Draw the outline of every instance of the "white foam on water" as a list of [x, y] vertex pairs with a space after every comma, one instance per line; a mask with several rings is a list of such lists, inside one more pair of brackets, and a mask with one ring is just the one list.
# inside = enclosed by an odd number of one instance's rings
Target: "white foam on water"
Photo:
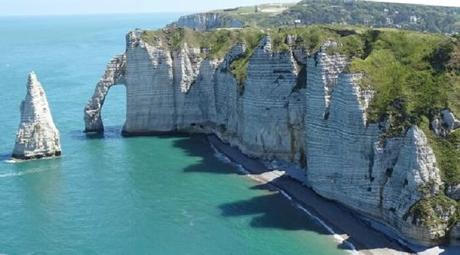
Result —
[[[298, 203], [294, 202], [296, 207], [305, 213], [311, 218], [316, 221], [330, 233], [338, 243], [343, 244], [344, 244], [350, 248], [350, 253], [353, 254], [359, 254], [355, 246], [340, 235], [336, 233], [333, 229], [322, 220], [318, 217], [313, 214], [301, 205]], [[291, 197], [288, 195], [287, 198], [292, 201], [293, 201]], [[287, 194], [284, 192], [280, 192], [284, 195]]]
[[19, 161], [13, 159], [10, 159], [2, 161], [8, 164], [12, 164], [19, 163]]
[[38, 173], [46, 171], [46, 169], [36, 169], [34, 170], [30, 170], [19, 172], [12, 172], [0, 174], [0, 178], [5, 178], [12, 177], [21, 176], [25, 175]]
[[210, 142], [211, 148], [212, 148], [214, 152], [214, 156], [218, 159], [225, 163], [231, 164], [237, 168], [239, 172], [249, 175], [252, 174], [246, 170], [241, 164], [236, 163], [229, 158], [223, 153], [222, 153], [211, 143]]
[[[299, 209], [305, 213], [311, 218], [316, 221], [330, 233], [339, 244], [344, 244], [350, 248], [349, 252], [352, 254], [359, 254], [355, 246], [340, 235], [336, 233], [333, 229], [322, 220], [318, 217], [313, 214], [305, 208], [300, 204], [296, 202], [288, 193], [281, 189], [275, 187], [281, 194], [293, 203]], [[236, 166], [239, 171], [250, 176], [250, 178], [254, 179], [258, 182], [258, 179], [248, 171], [240, 164], [234, 162], [223, 153], [222, 153], [210, 142], [211, 147], [214, 151], [214, 156], [220, 160], [226, 163], [232, 164], [232, 165]]]

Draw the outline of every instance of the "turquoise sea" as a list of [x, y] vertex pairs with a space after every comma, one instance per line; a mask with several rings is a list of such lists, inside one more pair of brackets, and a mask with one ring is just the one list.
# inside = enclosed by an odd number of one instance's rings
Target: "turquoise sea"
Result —
[[[334, 255], [346, 253], [322, 227], [278, 193], [261, 189], [259, 185], [238, 172], [237, 167], [219, 160], [202, 136], [184, 137], [151, 137], [123, 138], [119, 135], [124, 119], [125, 89], [117, 86], [110, 92], [102, 115], [108, 130], [103, 138], [87, 138], [83, 133], [83, 109], [110, 58], [124, 50], [125, 44], [124, 37], [128, 30], [136, 28], [158, 28], [176, 19], [180, 14], [131, 15], [24, 17], [0, 17], [0, 250], [0, 254], [198, 254], [286, 254]], [[13, 164], [7, 163], [14, 144], [15, 133], [19, 123], [19, 104], [24, 97], [27, 73], [35, 70], [46, 91], [56, 124], [61, 133], [63, 158]]]

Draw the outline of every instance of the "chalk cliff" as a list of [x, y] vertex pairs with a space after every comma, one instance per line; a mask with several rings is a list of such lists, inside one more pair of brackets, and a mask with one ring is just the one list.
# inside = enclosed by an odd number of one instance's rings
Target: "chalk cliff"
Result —
[[86, 126], [85, 127], [85, 131], [88, 132], [99, 131], [104, 129], [101, 116], [101, 109], [104, 102], [106, 96], [111, 86], [124, 82], [124, 76], [126, 61], [126, 55], [121, 55], [119, 56], [115, 56], [108, 64], [105, 72], [101, 79], [98, 83], [95, 90], [90, 102], [86, 105], [85, 110], [85, 115], [84, 117]]
[[219, 28], [238, 28], [243, 26], [243, 22], [237, 19], [223, 13], [217, 12], [207, 12], [209, 13], [194, 14], [180, 17], [178, 21], [170, 25], [175, 26], [186, 27], [194, 29], [200, 31], [204, 31]]
[[[443, 216], [433, 225], [420, 220], [416, 209], [420, 203], [441, 193], [443, 185], [433, 152], [422, 130], [415, 125], [399, 136], [385, 139], [385, 123], [368, 123], [366, 111], [374, 93], [359, 86], [360, 75], [346, 72], [347, 58], [336, 53], [329, 53], [328, 49], [335, 46], [333, 42], [326, 42], [318, 52], [309, 54], [301, 49], [292, 48], [281, 52], [273, 50], [270, 36], [265, 36], [253, 50], [249, 60], [246, 79], [240, 85], [231, 70], [233, 62], [241, 58], [247, 51], [247, 45], [240, 43], [232, 47], [223, 59], [203, 58], [204, 49], [191, 47], [184, 43], [179, 49], [174, 49], [161, 39], [152, 44], [142, 40], [141, 30], [128, 33], [126, 51], [116, 68], [111, 62], [85, 112], [86, 129], [90, 131], [103, 131], [100, 112], [108, 88], [115, 83], [124, 83], [127, 90], [127, 114], [123, 132], [127, 135], [151, 134], [175, 131], [214, 133], [223, 140], [239, 148], [243, 153], [269, 161], [275, 160], [297, 166], [297, 173], [304, 182], [322, 196], [339, 202], [374, 220], [387, 225], [394, 233], [411, 242], [427, 245], [437, 244], [449, 235], [450, 220], [455, 213], [455, 208], [435, 206], [438, 213]], [[107, 85], [100, 84], [108, 77]]]
[[21, 105], [21, 120], [16, 137], [16, 141], [12, 157], [18, 159], [22, 159], [26, 160], [47, 157], [57, 156], [61, 155], [60, 137], [59, 132], [54, 124], [46, 96], [41, 84], [38, 80], [36, 74], [33, 72], [28, 75], [27, 94]]

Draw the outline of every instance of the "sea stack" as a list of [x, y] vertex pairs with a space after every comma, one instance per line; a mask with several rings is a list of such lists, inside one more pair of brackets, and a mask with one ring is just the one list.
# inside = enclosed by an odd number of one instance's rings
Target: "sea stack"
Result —
[[53, 120], [44, 90], [35, 73], [31, 72], [28, 77], [27, 88], [27, 94], [20, 107], [21, 113], [21, 119], [16, 137], [16, 141], [12, 157], [16, 159], [27, 160], [48, 157], [60, 156], [61, 154], [60, 137], [59, 132], [54, 123]]

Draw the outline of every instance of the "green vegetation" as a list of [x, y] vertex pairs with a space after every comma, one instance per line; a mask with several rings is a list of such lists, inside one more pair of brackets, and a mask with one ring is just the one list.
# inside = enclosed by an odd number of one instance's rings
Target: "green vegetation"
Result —
[[233, 20], [237, 20], [244, 24], [244, 27], [255, 27], [259, 26], [262, 27], [266, 27], [270, 24], [275, 26], [276, 19], [282, 12], [295, 5], [296, 4], [263, 4], [256, 6], [251, 6], [241, 7], [229, 9], [215, 11], [215, 12], [228, 17]]
[[411, 215], [414, 224], [419, 224], [424, 226], [433, 227], [437, 227], [443, 224], [447, 224], [448, 228], [452, 227], [460, 218], [460, 204], [454, 200], [449, 198], [444, 195], [439, 195], [424, 199], [416, 203], [409, 211], [408, 215], [404, 216], [406, 220], [409, 215]]
[[243, 7], [218, 11], [218, 13], [233, 20], [237, 20], [241, 22], [246, 26], [273, 27], [286, 26], [293, 26], [296, 19], [305, 25], [322, 24], [364, 25], [370, 27], [385, 28], [399, 28], [411, 30], [432, 32], [439, 33], [452, 33], [460, 31], [460, 8], [454, 7], [426, 6], [422, 5], [391, 3], [387, 3], [368, 1], [358, 1], [346, 2], [343, 0], [305, 0], [293, 5], [280, 6], [279, 12], [264, 12], [263, 8], [270, 8], [270, 6], [259, 6], [260, 11], [256, 12], [254, 7]]
[[425, 117], [420, 126], [422, 127], [433, 150], [435, 152], [437, 163], [441, 171], [443, 181], [448, 185], [454, 186], [460, 183], [460, 131], [458, 130], [450, 134], [446, 138], [438, 137], [428, 128], [429, 122], [427, 118]]
[[252, 54], [255, 47], [248, 47], [248, 48], [244, 55], [241, 57], [232, 62], [231, 67], [231, 71], [235, 76], [238, 85], [240, 89], [240, 94], [243, 93], [244, 89], [243, 84], [247, 77], [247, 71], [250, 57]]
[[429, 124], [439, 113], [443, 108], [448, 108], [458, 113], [460, 109], [458, 100], [460, 96], [459, 71], [459, 57], [460, 48], [458, 38], [448, 37], [436, 34], [424, 34], [405, 31], [387, 30], [375, 30], [367, 32], [364, 36], [365, 43], [364, 54], [361, 58], [353, 58], [351, 72], [361, 72], [365, 74], [362, 81], [362, 86], [371, 88], [377, 92], [368, 110], [369, 120], [376, 122], [387, 119], [390, 127], [383, 136], [400, 136], [412, 125], [416, 124], [423, 128], [432, 146], [442, 173], [443, 180], [448, 184], [453, 185], [460, 183], [460, 142], [458, 130], [445, 138], [436, 137], [429, 129]]
[[198, 48], [201, 49], [202, 57], [207, 58], [222, 59], [231, 48], [238, 43], [244, 43], [247, 49], [244, 55], [236, 60], [231, 65], [231, 71], [235, 76], [241, 89], [243, 83], [247, 76], [247, 68], [250, 56], [265, 33], [261, 29], [249, 28], [232, 30], [230, 29], [223, 29], [206, 32], [199, 32], [186, 28], [170, 28], [166, 29], [153, 31], [144, 31], [141, 36], [144, 41], [152, 45], [158, 45], [159, 42], [167, 42], [164, 46], [174, 50], [180, 49], [185, 43], [190, 47]]
[[261, 37], [262, 33], [259, 29], [250, 28], [233, 30], [224, 29], [207, 32], [199, 32], [186, 28], [170, 28], [166, 29], [151, 31], [144, 31], [141, 36], [142, 39], [149, 44], [157, 46], [159, 41], [168, 43], [165, 46], [176, 50], [181, 48], [185, 43], [190, 47], [202, 49], [203, 57], [216, 58], [223, 58], [233, 45], [239, 42], [242, 42], [248, 45], [257, 45], [257, 44]]
[[[460, 31], [460, 8], [450, 7], [428, 6], [408, 4], [388, 3], [365, 1], [354, 1], [350, 3], [346, 3], [342, 0], [303, 0], [283, 14], [286, 23], [293, 18], [301, 19], [304, 24], [330, 24], [337, 23], [355, 25], [364, 25], [376, 27], [381, 27], [400, 28], [421, 31], [451, 33], [456, 31]], [[411, 16], [417, 18], [411, 20]]]

